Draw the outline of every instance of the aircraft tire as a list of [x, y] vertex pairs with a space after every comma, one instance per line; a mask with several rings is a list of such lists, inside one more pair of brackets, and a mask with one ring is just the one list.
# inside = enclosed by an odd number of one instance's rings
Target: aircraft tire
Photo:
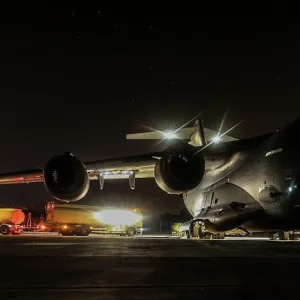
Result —
[[296, 238], [295, 233], [293, 231], [289, 233], [289, 239], [291, 240], [295, 240]]
[[289, 232], [285, 231], [281, 232], [280, 231], [279, 238], [280, 236], [280, 240], [289, 240]]
[[223, 232], [221, 232], [217, 234], [217, 239], [224, 239], [225, 237], [225, 233]]

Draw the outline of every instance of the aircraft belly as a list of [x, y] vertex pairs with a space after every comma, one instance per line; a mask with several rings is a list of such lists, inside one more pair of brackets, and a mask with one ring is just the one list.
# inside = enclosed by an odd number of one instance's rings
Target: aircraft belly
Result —
[[197, 219], [205, 220], [212, 231], [224, 231], [229, 230], [241, 225], [242, 223], [255, 217], [262, 212], [262, 208], [249, 194], [239, 187], [231, 183], [226, 183], [221, 185], [210, 191], [200, 191], [195, 190], [187, 195], [185, 199], [186, 204], [193, 217]]

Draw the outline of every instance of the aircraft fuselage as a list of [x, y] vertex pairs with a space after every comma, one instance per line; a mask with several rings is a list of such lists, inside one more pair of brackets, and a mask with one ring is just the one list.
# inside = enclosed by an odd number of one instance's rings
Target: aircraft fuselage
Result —
[[[298, 156], [300, 152], [300, 146], [297, 137], [300, 131], [300, 121], [299, 119], [282, 130], [272, 134], [260, 137], [217, 145], [215, 154], [207, 159], [207, 171], [200, 185], [183, 197], [186, 206], [194, 218], [204, 220], [212, 232], [224, 231], [239, 227], [243, 228], [248, 231], [277, 230], [300, 229], [300, 200], [298, 183], [299, 179], [300, 163]], [[223, 146], [225, 150], [222, 152]]]

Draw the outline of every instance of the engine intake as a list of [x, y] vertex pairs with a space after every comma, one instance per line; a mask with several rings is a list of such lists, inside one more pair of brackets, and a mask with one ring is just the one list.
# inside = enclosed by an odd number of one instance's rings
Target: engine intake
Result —
[[155, 179], [159, 187], [166, 192], [170, 194], [180, 194], [185, 193], [193, 189], [200, 184], [203, 178], [205, 170], [205, 161], [201, 152], [196, 152], [200, 149], [188, 144], [177, 144], [168, 148], [163, 156], [156, 164], [154, 174], [155, 172]]
[[89, 179], [88, 174], [84, 165], [81, 161], [71, 154], [67, 153], [65, 154], [56, 156], [49, 160], [44, 170], [44, 180], [46, 188], [53, 197], [58, 200], [71, 202], [72, 201], [76, 201], [81, 199], [85, 196], [88, 191], [89, 187]]

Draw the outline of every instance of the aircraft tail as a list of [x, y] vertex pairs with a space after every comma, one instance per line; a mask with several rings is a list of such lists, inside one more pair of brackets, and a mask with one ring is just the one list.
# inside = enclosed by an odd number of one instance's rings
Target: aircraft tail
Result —
[[[196, 121], [193, 127], [182, 128], [178, 130], [165, 132], [159, 131], [154, 131], [141, 133], [127, 134], [125, 139], [142, 139], [147, 140], [174, 139], [189, 140], [189, 144], [196, 146], [204, 146], [207, 142], [211, 142], [215, 138], [218, 136], [218, 132], [207, 128], [204, 128], [202, 120], [196, 120]], [[228, 135], [223, 135], [220, 141], [225, 142], [237, 140], [238, 139]]]

